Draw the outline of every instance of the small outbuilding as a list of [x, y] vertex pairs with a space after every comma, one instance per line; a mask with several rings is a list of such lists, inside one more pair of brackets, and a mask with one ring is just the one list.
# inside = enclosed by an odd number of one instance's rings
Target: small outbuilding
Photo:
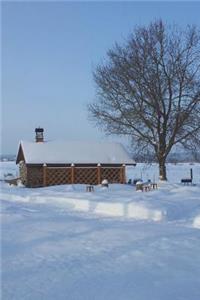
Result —
[[58, 141], [44, 141], [43, 134], [43, 128], [35, 128], [36, 138], [35, 142], [31, 142], [21, 141], [19, 147], [16, 162], [19, 166], [20, 176], [23, 184], [27, 187], [40, 187], [64, 184], [90, 184], [94, 185], [99, 184], [105, 179], [107, 179], [109, 183], [125, 183], [126, 179], [125, 169], [125, 165], [136, 165], [134, 161], [129, 156], [125, 149], [120, 143], [102, 142]]

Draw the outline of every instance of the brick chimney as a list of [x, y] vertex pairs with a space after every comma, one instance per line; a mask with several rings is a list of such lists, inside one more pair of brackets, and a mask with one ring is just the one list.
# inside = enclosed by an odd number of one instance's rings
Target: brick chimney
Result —
[[35, 128], [35, 141], [38, 142], [44, 142], [44, 138], [43, 135], [44, 129], [39, 127], [37, 128]]

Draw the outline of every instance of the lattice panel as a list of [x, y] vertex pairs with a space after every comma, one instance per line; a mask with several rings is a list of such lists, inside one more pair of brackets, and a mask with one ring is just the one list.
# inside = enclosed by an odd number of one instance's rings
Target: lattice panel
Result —
[[46, 181], [48, 186], [54, 185], [69, 184], [71, 183], [71, 168], [48, 168], [47, 166], [46, 173]]
[[97, 184], [97, 168], [76, 168], [75, 171], [75, 183], [88, 184]]
[[107, 179], [109, 183], [119, 183], [120, 181], [120, 170], [121, 172], [120, 168], [101, 168], [101, 180], [106, 179]]
[[[67, 184], [71, 184], [74, 177], [74, 184], [80, 183], [83, 184], [91, 184], [93, 185], [98, 184], [98, 168], [86, 167], [74, 167], [74, 176], [72, 179], [72, 168], [68, 167], [46, 167], [46, 168], [38, 166], [27, 166], [27, 187], [41, 187], [46, 183], [47, 186], [56, 185]], [[100, 170], [101, 178], [101, 182], [103, 179], [107, 179], [109, 183], [120, 183], [123, 177], [122, 168], [117, 168], [101, 167]], [[25, 170], [22, 165], [21, 169], [21, 173], [25, 180], [26, 174]]]
[[43, 186], [43, 168], [41, 167], [28, 167], [27, 170], [27, 186], [32, 187], [39, 187]]

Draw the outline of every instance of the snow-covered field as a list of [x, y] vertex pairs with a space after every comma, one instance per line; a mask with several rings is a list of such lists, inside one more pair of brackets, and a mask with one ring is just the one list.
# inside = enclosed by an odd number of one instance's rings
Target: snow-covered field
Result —
[[[200, 164], [167, 164], [169, 183], [158, 183], [158, 190], [153, 190], [149, 192], [136, 192], [135, 187], [128, 185], [110, 185], [108, 189], [95, 186], [94, 193], [86, 193], [84, 185], [57, 186], [37, 189], [28, 189], [21, 187], [11, 187], [1, 181], [1, 283], [2, 299], [31, 299], [104, 300], [195, 300], [200, 299]], [[134, 168], [127, 168], [127, 178], [141, 178], [145, 180], [158, 180], [158, 171], [156, 165], [147, 165], [139, 164]], [[4, 162], [0, 164], [1, 179], [4, 173], [17, 173], [16, 168], [13, 162]], [[180, 184], [181, 178], [190, 176], [190, 168], [193, 168], [194, 185], [184, 186]]]

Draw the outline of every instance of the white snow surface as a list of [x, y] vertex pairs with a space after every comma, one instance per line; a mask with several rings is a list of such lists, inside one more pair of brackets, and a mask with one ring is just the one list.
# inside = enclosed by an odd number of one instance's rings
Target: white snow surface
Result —
[[194, 228], [199, 228], [200, 230], [200, 215], [197, 215], [194, 219], [194, 220], [193, 224]]
[[[151, 165], [139, 164], [135, 167], [127, 167], [127, 179], [141, 178], [144, 182], [150, 179], [158, 183], [158, 189], [147, 192], [139, 192], [131, 185], [109, 184], [109, 188], [94, 186], [94, 192], [86, 192], [86, 185], [67, 185], [33, 189], [10, 186], [1, 181], [1, 286], [1, 299], [20, 299], [97, 300], [200, 300], [200, 164], [195, 164], [167, 164], [168, 182], [164, 183], [158, 182], [158, 166], [155, 164]], [[1, 162], [0, 169], [2, 179], [4, 173], [17, 173], [15, 163], [8, 162]], [[189, 177], [191, 167], [193, 169], [194, 185], [184, 185], [180, 183], [181, 178]]]
[[135, 163], [130, 157], [128, 153], [120, 143], [106, 142], [93, 142], [71, 141], [56, 141], [38, 142], [40, 143], [23, 141], [19, 144], [21, 144], [25, 158], [26, 163], [34, 164], [40, 163], [38, 164], [51, 163], [81, 163], [85, 164], [89, 163], [112, 164], [133, 164]]

